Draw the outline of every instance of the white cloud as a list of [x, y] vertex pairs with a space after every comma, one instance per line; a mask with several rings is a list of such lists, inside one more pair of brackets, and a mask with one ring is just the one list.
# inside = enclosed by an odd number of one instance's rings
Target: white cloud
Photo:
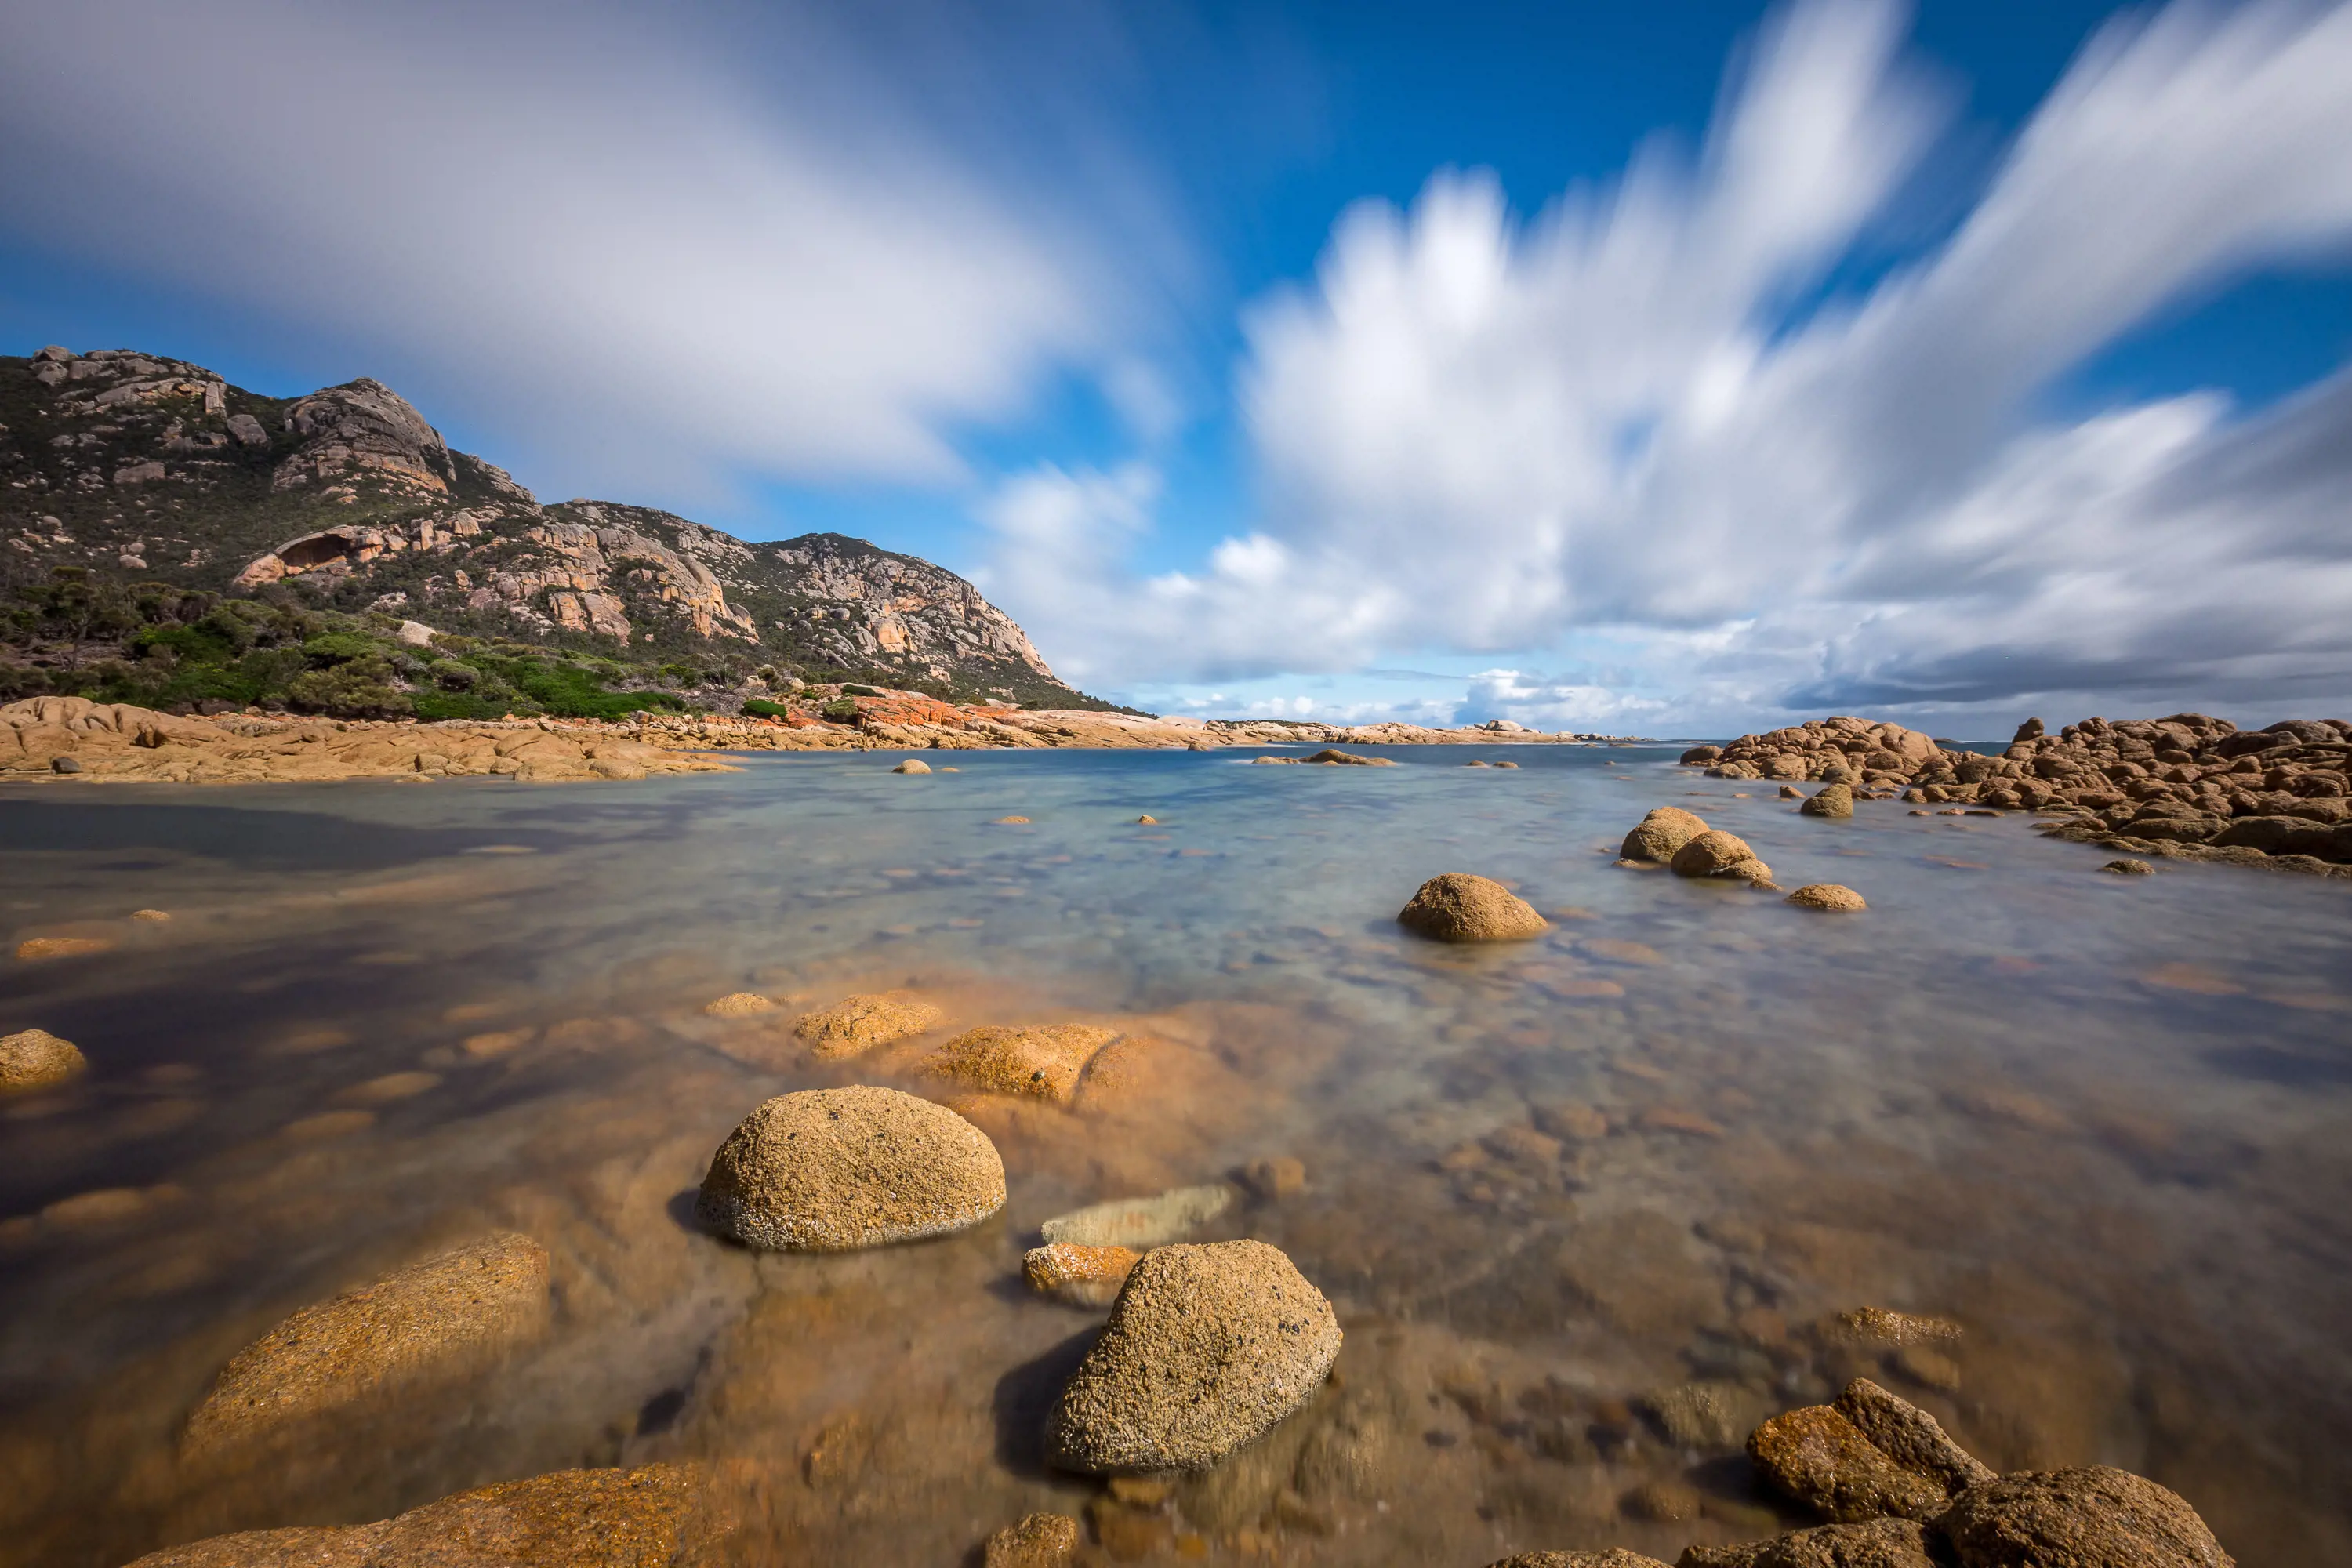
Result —
[[[997, 57], [940, 61], [926, 79], [906, 37], [863, 41], [853, 29], [887, 19], [796, 4], [742, 9], [518, 1], [499, 5], [317, 6], [280, 0], [82, 0], [0, 12], [0, 219], [25, 241], [218, 297], [348, 346], [361, 372], [393, 378], [426, 407], [496, 425], [568, 482], [703, 482], [730, 472], [935, 479], [962, 471], [946, 430], [1013, 414], [1052, 365], [1100, 360], [1129, 329], [1153, 258], [1124, 253], [1113, 267], [1093, 226], [1105, 209], [1148, 233], [1149, 181], [1128, 175], [1044, 192], [972, 127], [1053, 119], [1037, 89]], [[905, 31], [940, 51], [971, 34], [942, 18]]]
[[1889, 207], [1932, 139], [1937, 99], [1898, 63], [1898, 11], [1870, 0], [1815, 0], [1770, 23], [1694, 169], [1646, 149], [1613, 190], [1571, 192], [1522, 227], [1489, 176], [1440, 174], [1408, 215], [1371, 202], [1340, 219], [1312, 288], [1268, 301], [1250, 318], [1241, 395], [1264, 477], [1265, 511], [1196, 573], [1095, 588], [1136, 613], [1076, 623], [1053, 601], [1014, 599], [1049, 647], [1077, 647], [1104, 676], [1349, 669], [1394, 652], [1557, 649], [1590, 637], [1647, 646], [1612, 683], [1565, 680], [1472, 699], [1583, 719], [1621, 711], [1690, 715], [1858, 703], [1966, 706], [2033, 692], [2272, 701], [2352, 696], [2352, 535], [2341, 520], [2352, 464], [2352, 386], [2342, 377], [2251, 419], [2203, 395], [2053, 423], [2035, 403], [2055, 380], [2172, 301], [2239, 270], [2352, 242], [2352, 7], [2260, 1], [2227, 9], [2186, 3], [2104, 29], [2039, 110], [1949, 239], [1850, 300], [1787, 319]]

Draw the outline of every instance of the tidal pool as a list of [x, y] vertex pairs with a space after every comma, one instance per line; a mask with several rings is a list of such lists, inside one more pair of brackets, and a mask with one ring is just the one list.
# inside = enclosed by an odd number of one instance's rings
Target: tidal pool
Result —
[[[0, 1033], [37, 1026], [79, 1043], [92, 1070], [0, 1109], [0, 1563], [110, 1568], [154, 1547], [231, 1530], [374, 1520], [466, 1488], [572, 1466], [710, 1460], [740, 1521], [729, 1561], [954, 1563], [1024, 1511], [1100, 1512], [1097, 1556], [1478, 1566], [1514, 1551], [1622, 1544], [1659, 1556], [1807, 1522], [1755, 1490], [1736, 1432], [1674, 1415], [1693, 1383], [1741, 1422], [1824, 1397], [1862, 1372], [1922, 1405], [1997, 1469], [2111, 1462], [2180, 1490], [2249, 1568], [2352, 1559], [2352, 898], [2343, 883], [2183, 863], [2129, 879], [2011, 818], [1927, 816], [1866, 802], [1850, 823], [1801, 818], [1767, 785], [1703, 779], [1662, 751], [1530, 747], [1395, 750], [1396, 768], [1264, 767], [1228, 752], [931, 752], [960, 772], [894, 776], [891, 755], [748, 755], [736, 775], [538, 789], [502, 784], [19, 790], [0, 795], [0, 895], [11, 937], [95, 937], [104, 952], [0, 967]], [[1038, 1428], [1098, 1317], [1030, 1296], [1019, 1267], [1042, 1219], [1095, 1201], [1216, 1180], [1271, 1154], [1304, 1163], [1304, 1191], [1238, 1204], [1202, 1233], [1277, 1244], [1336, 1304], [1347, 1338], [1332, 1385], [1270, 1437], [1146, 1509], [1042, 1467]], [[1003, 1214], [956, 1237], [839, 1257], [757, 1256], [697, 1231], [689, 1199], [718, 1142], [761, 1099], [802, 1087], [894, 1079], [883, 1065], [802, 1060], [789, 1021], [851, 992], [915, 987], [961, 1024], [1093, 1021], [1165, 1040], [1156, 1076], [1111, 1114], [1000, 1104], [981, 1116], [1010, 1173]], [[499, 1228], [527, 1232], [554, 1255], [554, 1330], [488, 1373], [369, 1405], [263, 1463], [194, 1462], [179, 1429], [225, 1361], [289, 1312], [446, 1246]], [[1611, 864], [1623, 831], [1654, 805], [1680, 805], [1748, 839], [1785, 887], [1836, 880], [1870, 900], [1854, 917]], [[1391, 919], [1423, 878], [1451, 869], [1505, 879], [1553, 921], [1540, 941], [1466, 951], [1412, 940]], [[1881, 1355], [1819, 1334], [1827, 1316], [1868, 1304], [1949, 1316], [1967, 1334], [1936, 1354]], [[775, 1014], [714, 1019], [702, 1005], [744, 989], [785, 1000]]]

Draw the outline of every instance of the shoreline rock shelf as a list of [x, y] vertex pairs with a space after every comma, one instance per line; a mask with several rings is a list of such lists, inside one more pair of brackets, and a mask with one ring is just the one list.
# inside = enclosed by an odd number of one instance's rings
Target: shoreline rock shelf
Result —
[[1680, 760], [1717, 778], [1825, 782], [1864, 799], [2060, 813], [2070, 820], [2042, 826], [2053, 837], [2161, 858], [2208, 860], [2352, 877], [2352, 721], [2286, 720], [2253, 731], [2203, 714], [2181, 713], [2152, 720], [2087, 719], [2051, 735], [2040, 719], [2027, 721], [1999, 757], [1961, 750], [1898, 726], [1843, 716], [1689, 749]]

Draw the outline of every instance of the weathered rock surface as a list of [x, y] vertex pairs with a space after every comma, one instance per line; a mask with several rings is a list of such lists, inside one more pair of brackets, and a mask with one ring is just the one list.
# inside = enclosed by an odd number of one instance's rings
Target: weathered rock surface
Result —
[[945, 1011], [904, 991], [853, 995], [832, 1007], [799, 1017], [794, 1034], [806, 1044], [812, 1056], [820, 1059], [835, 1059], [855, 1056], [932, 1029], [946, 1020]]
[[704, 1225], [749, 1245], [775, 1250], [844, 1251], [940, 1235], [968, 1227], [999, 1210], [1005, 1200], [1004, 1171], [996, 1149], [984, 1133], [950, 1110], [888, 1088], [859, 1086], [786, 1094], [765, 1101], [740, 1124], [719, 1149], [701, 1186], [696, 1212]]
[[1770, 882], [1770, 872], [1742, 838], [1727, 832], [1710, 829], [1691, 838], [1679, 848], [1669, 864], [1675, 875], [1698, 879], [1719, 878], [1765, 884]]
[[1851, 788], [1843, 784], [1829, 784], [1805, 799], [1800, 808], [1801, 815], [1836, 819], [1851, 817], [1853, 814], [1853, 796]]
[[0, 1037], [0, 1094], [30, 1089], [59, 1082], [87, 1069], [88, 1063], [82, 1053], [71, 1043], [37, 1027]]
[[1827, 912], [1853, 912], [1866, 910], [1866, 902], [1859, 893], [1841, 884], [1810, 884], [1795, 889], [1784, 901], [1801, 907]]
[[932, 772], [929, 764], [919, 759], [910, 758], [902, 761], [891, 770], [894, 773], [906, 774], [927, 774]]
[[1994, 1479], [1994, 1472], [1948, 1436], [1934, 1417], [1866, 1378], [1853, 1380], [1835, 1400], [1834, 1407], [1879, 1450], [1905, 1468], [1937, 1480], [1949, 1497]]
[[1622, 1548], [1611, 1548], [1598, 1552], [1538, 1552], [1517, 1554], [1492, 1564], [1489, 1568], [1668, 1568], [1656, 1559]]
[[1341, 1334], [1330, 1305], [1279, 1250], [1259, 1241], [1161, 1247], [1138, 1263], [1098, 1338], [1065, 1389], [1049, 1420], [1046, 1449], [1056, 1466], [1087, 1474], [1202, 1469], [1262, 1435], [1305, 1403], [1323, 1383], [1339, 1349]]
[[1033, 1513], [991, 1535], [983, 1549], [982, 1568], [1062, 1568], [1073, 1560], [1079, 1540], [1079, 1521], [1063, 1514]]
[[1548, 929], [1548, 922], [1529, 905], [1491, 879], [1465, 873], [1446, 873], [1426, 881], [1397, 916], [1399, 923], [1418, 934], [1437, 941], [1454, 942], [1519, 940], [1534, 937]]
[[1949, 1545], [1963, 1568], [2233, 1568], [2233, 1562], [2193, 1509], [2179, 1495], [2150, 1480], [2116, 1468], [2101, 1466], [2013, 1474], [1968, 1490], [1934, 1523], [1934, 1529]]
[[922, 1063], [920, 1071], [982, 1092], [1029, 1096], [1065, 1105], [1070, 1102], [1083, 1072], [1095, 1055], [1118, 1037], [1118, 1030], [1086, 1025], [1056, 1025], [1016, 1028], [983, 1026], [951, 1037]]
[[231, 1360], [186, 1422], [183, 1451], [201, 1453], [374, 1397], [410, 1381], [458, 1373], [544, 1331], [550, 1317], [548, 1252], [528, 1237], [506, 1232], [422, 1260], [359, 1289], [299, 1310]]
[[738, 992], [718, 998], [706, 1005], [703, 1010], [708, 1016], [734, 1017], [753, 1016], [772, 1011], [776, 1004], [770, 998], [758, 993]]
[[1696, 815], [1677, 807], [1654, 807], [1627, 836], [1621, 849], [1621, 858], [1670, 865], [1676, 853], [1690, 840], [1708, 831], [1706, 824]]
[[1086, 1246], [1058, 1241], [1030, 1250], [1024, 1258], [1024, 1275], [1032, 1289], [1066, 1304], [1092, 1308], [1109, 1306], [1142, 1253], [1124, 1246]]
[[1940, 1481], [1905, 1468], [1875, 1446], [1838, 1410], [1825, 1405], [1790, 1411], [1760, 1425], [1748, 1440], [1748, 1452], [1764, 1477], [1782, 1492], [1834, 1521], [1857, 1521], [1890, 1515], [1915, 1520], [1929, 1519], [1945, 1509], [1949, 1496]]
[[1643, 1395], [1638, 1405], [1672, 1446], [1690, 1451], [1737, 1447], [1758, 1413], [1753, 1396], [1738, 1384], [1717, 1381], [1677, 1384]]
[[1777, 1537], [1723, 1547], [1690, 1547], [1680, 1556], [1675, 1568], [1937, 1568], [1925, 1527], [1911, 1520], [1883, 1519], [1867, 1521], [1825, 1525]]
[[1965, 1331], [1951, 1320], [1929, 1315], [1906, 1312], [1873, 1306], [1865, 1306], [1839, 1313], [1826, 1325], [1825, 1336], [1843, 1342], [1895, 1346], [1949, 1344], [1962, 1339]]
[[1145, 1249], [1181, 1240], [1229, 1209], [1236, 1197], [1234, 1189], [1221, 1183], [1177, 1188], [1155, 1195], [1108, 1201], [1045, 1220], [1039, 1228], [1045, 1241], [1093, 1247], [1112, 1247]]
[[724, 1536], [728, 1522], [710, 1504], [702, 1475], [688, 1467], [656, 1463], [631, 1469], [589, 1469], [557, 1472], [454, 1495], [386, 1521], [359, 1526], [292, 1528], [240, 1532], [165, 1549], [138, 1559], [130, 1568], [672, 1568], [700, 1546]]

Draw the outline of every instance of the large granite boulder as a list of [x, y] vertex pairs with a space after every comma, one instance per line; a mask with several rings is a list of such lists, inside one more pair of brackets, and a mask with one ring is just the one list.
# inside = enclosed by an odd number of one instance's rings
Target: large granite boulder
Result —
[[30, 1028], [0, 1037], [0, 1094], [40, 1088], [64, 1080], [86, 1069], [88, 1061], [75, 1045], [41, 1029]]
[[1887, 1516], [1924, 1521], [1934, 1518], [1957, 1494], [1991, 1479], [1993, 1473], [1948, 1436], [1933, 1416], [1867, 1379], [1854, 1379], [1832, 1405], [1791, 1410], [1759, 1426], [1748, 1439], [1748, 1451], [1764, 1476], [1781, 1491], [1837, 1521], [1860, 1521]]
[[1439, 942], [1460, 942], [1518, 940], [1535, 937], [1549, 928], [1547, 921], [1529, 905], [1490, 879], [1465, 873], [1446, 873], [1426, 881], [1396, 917], [1400, 924], [1418, 934]]
[[1101, 1474], [1202, 1469], [1262, 1435], [1305, 1403], [1324, 1382], [1339, 1349], [1341, 1334], [1331, 1306], [1279, 1249], [1255, 1240], [1164, 1247], [1146, 1255], [1129, 1274], [1102, 1332], [1066, 1387], [1049, 1420], [1046, 1448], [1054, 1463], [1067, 1470]]
[[1703, 879], [1720, 878], [1768, 884], [1770, 880], [1770, 869], [1759, 860], [1743, 839], [1722, 830], [1709, 830], [1689, 839], [1675, 852], [1669, 865], [1677, 876]]
[[1933, 1524], [1964, 1568], [2234, 1568], [2234, 1563], [2188, 1501], [2154, 1481], [2106, 1466], [2017, 1473], [1969, 1489]]
[[899, 1091], [874, 1085], [784, 1094], [762, 1103], [734, 1130], [714, 1155], [696, 1207], [703, 1225], [751, 1246], [776, 1250], [845, 1251], [949, 1233], [974, 1224], [1001, 1209], [1006, 1195], [1003, 1164], [989, 1137], [952, 1110]]
[[1660, 807], [1651, 810], [1626, 837], [1621, 847], [1621, 858], [1667, 865], [1685, 844], [1708, 830], [1705, 821], [1694, 814], [1676, 807]]
[[1801, 814], [1819, 817], [1836, 819], [1850, 818], [1853, 814], [1853, 796], [1850, 785], [1844, 783], [1831, 783], [1805, 799], [1800, 808]]
[[339, 1410], [415, 1380], [459, 1374], [544, 1331], [550, 1318], [550, 1259], [546, 1250], [527, 1236], [504, 1232], [421, 1260], [364, 1287], [297, 1310], [228, 1362], [187, 1421], [182, 1450], [194, 1456], [310, 1417]]
[[1926, 1528], [1913, 1520], [1891, 1519], [1825, 1525], [1777, 1537], [1721, 1547], [1689, 1547], [1679, 1557], [1675, 1568], [1938, 1568], [1929, 1548]]

